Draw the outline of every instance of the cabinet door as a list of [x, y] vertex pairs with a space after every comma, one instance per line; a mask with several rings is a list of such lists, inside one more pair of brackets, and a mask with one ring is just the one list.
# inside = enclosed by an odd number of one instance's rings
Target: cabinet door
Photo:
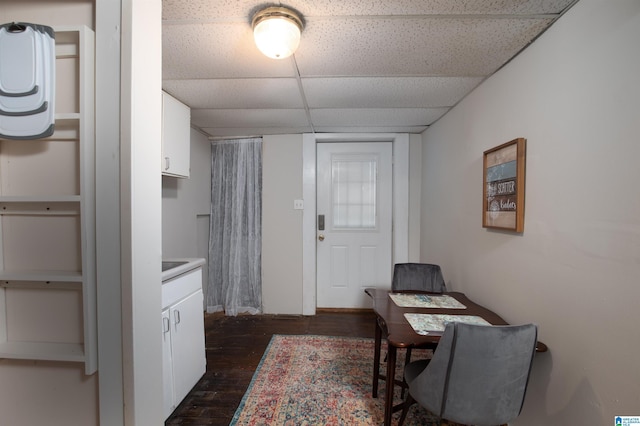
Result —
[[171, 344], [171, 331], [170, 310], [166, 308], [162, 313], [162, 336], [163, 341], [162, 345], [163, 355], [163, 411], [165, 420], [169, 416], [176, 407], [173, 389], [174, 389]]
[[190, 167], [190, 109], [185, 105], [165, 92], [162, 92], [163, 105], [162, 124], [162, 173], [166, 175], [178, 177], [189, 177]]
[[174, 378], [174, 384], [175, 400], [179, 402], [185, 397], [205, 372], [206, 366], [204, 333], [203, 290], [199, 290], [177, 304], [170, 309], [172, 328], [171, 332]]

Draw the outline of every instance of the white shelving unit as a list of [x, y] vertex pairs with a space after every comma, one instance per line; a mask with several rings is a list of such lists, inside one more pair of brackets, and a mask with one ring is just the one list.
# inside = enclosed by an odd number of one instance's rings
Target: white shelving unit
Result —
[[48, 138], [29, 140], [0, 139], [0, 358], [84, 362], [86, 375], [97, 372], [95, 238], [95, 204], [94, 149], [95, 145], [94, 112], [95, 73], [94, 32], [86, 26], [54, 28], [56, 37], [56, 98], [55, 133]]

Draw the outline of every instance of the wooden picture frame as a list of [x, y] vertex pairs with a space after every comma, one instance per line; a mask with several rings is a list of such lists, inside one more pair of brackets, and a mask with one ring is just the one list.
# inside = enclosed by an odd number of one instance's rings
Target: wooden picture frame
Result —
[[484, 152], [483, 167], [483, 210], [482, 219], [484, 228], [491, 228], [522, 233], [524, 229], [525, 171], [526, 139], [518, 138]]

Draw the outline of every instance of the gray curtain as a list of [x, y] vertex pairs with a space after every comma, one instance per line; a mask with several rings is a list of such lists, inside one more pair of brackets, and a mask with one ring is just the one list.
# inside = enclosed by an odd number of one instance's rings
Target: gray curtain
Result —
[[261, 274], [261, 238], [262, 138], [212, 141], [210, 234], [209, 249], [209, 279], [207, 295], [207, 312], [224, 311], [226, 315], [234, 316], [240, 313], [258, 314], [262, 309]]

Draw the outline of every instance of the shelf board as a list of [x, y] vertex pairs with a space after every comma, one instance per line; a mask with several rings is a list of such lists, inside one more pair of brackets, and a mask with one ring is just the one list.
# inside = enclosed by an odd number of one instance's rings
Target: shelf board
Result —
[[85, 361], [83, 344], [65, 343], [33, 342], [19, 342], [9, 341], [0, 343], [0, 358], [58, 361], [81, 362]]
[[55, 118], [56, 122], [61, 121], [67, 120], [72, 121], [80, 120], [80, 116], [81, 117], [79, 113], [71, 112], [68, 112], [64, 113], [55, 113]]
[[4, 196], [0, 195], [0, 203], [4, 202], [7, 203], [61, 203], [74, 202], [76, 203], [81, 201], [81, 197], [78, 195], [42, 195], [20, 196]]
[[0, 281], [19, 281], [42, 282], [49, 282], [82, 283], [82, 276], [81, 272], [75, 271], [0, 271]]
[[77, 195], [57, 195], [37, 196], [0, 196], [0, 215], [51, 215], [74, 216], [80, 214], [80, 209], [81, 197]]
[[[40, 139], [18, 140], [21, 144], [30, 143], [39, 144], [43, 142], [52, 142], [70, 141], [77, 142], [79, 138], [79, 131], [78, 129], [81, 117], [79, 113], [70, 112], [68, 113], [59, 113], [55, 114], [55, 120], [54, 133], [51, 135]], [[6, 138], [0, 138], [0, 141], [11, 142], [16, 142], [16, 139]]]

